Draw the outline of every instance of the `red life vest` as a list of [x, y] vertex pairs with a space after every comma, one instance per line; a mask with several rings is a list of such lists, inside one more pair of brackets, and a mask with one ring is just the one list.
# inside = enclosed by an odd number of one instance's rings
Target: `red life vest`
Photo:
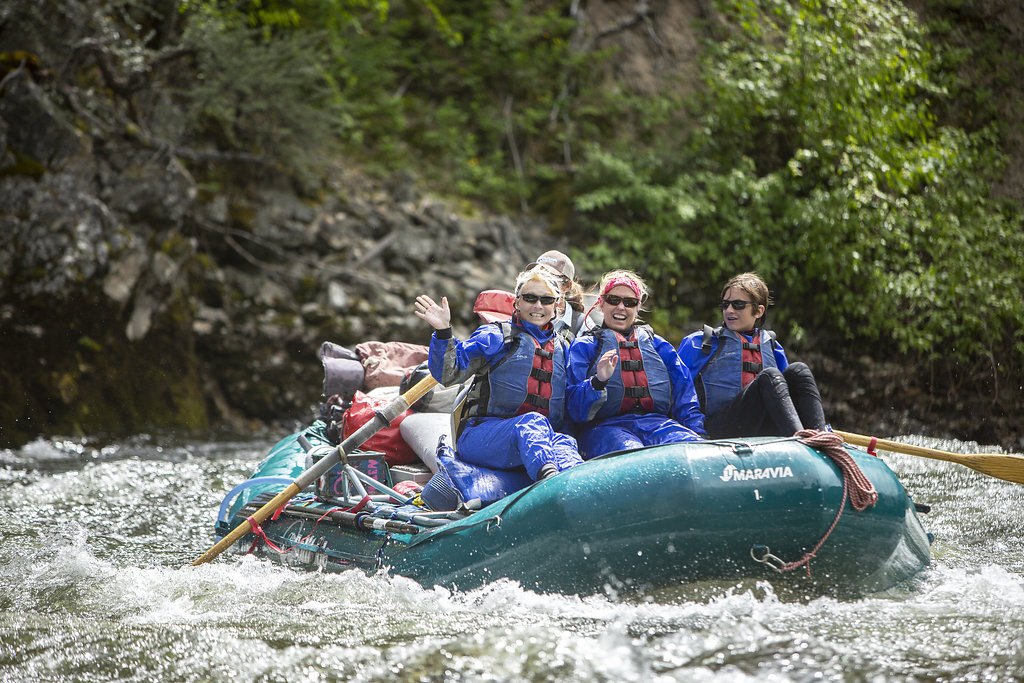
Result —
[[741, 359], [742, 363], [741, 378], [741, 386], [745, 387], [760, 373], [763, 368], [761, 348], [761, 344], [748, 341], [745, 336], [742, 336], [742, 350]]
[[553, 358], [555, 339], [550, 339], [542, 348], [536, 339], [529, 335], [525, 335], [532, 339], [535, 346], [531, 371], [527, 381], [527, 394], [525, 400], [515, 414], [519, 415], [533, 411], [548, 416], [550, 399], [552, 394]]
[[654, 401], [650, 394], [648, 378], [644, 368], [643, 359], [636, 336], [635, 328], [628, 339], [615, 331], [615, 336], [618, 341], [619, 353], [619, 365], [624, 391], [621, 406], [621, 413], [636, 412], [654, 412]]

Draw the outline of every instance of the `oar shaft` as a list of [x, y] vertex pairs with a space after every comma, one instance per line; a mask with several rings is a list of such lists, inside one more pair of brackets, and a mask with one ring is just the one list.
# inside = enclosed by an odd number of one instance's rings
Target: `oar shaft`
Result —
[[855, 445], [869, 447], [873, 445], [888, 451], [960, 463], [964, 460], [964, 456], [940, 450], [921, 447], [880, 438], [866, 436], [842, 431], [833, 430], [846, 441]]
[[1024, 485], [1024, 456], [1013, 454], [980, 453], [968, 454], [960, 454], [839, 431], [835, 432], [852, 444], [869, 447], [876, 446], [892, 452], [944, 461], [962, 465], [989, 476]]
[[[216, 557], [253, 529], [249, 519], [240, 524], [201, 556], [192, 562], [191, 566], [196, 566], [208, 562]], [[255, 512], [250, 518], [257, 524], [262, 522], [275, 511], [304, 489], [294, 482]]]

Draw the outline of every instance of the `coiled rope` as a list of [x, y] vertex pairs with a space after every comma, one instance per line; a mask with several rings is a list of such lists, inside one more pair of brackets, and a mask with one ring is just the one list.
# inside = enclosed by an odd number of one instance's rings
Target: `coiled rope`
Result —
[[[874, 505], [878, 499], [877, 491], [861, 470], [845, 447], [845, 442], [841, 436], [832, 432], [807, 429], [796, 432], [794, 436], [799, 442], [823, 452], [837, 464], [843, 476], [843, 495], [836, 515], [832, 523], [819, 542], [799, 560], [780, 564], [776, 566], [770, 562], [765, 562], [780, 572], [790, 571], [804, 565], [810, 579], [810, 562], [834, 530], [844, 510], [848, 495], [853, 508], [860, 511]], [[765, 559], [773, 556], [768, 555]]]
[[842, 437], [834, 432], [805, 429], [794, 434], [799, 442], [822, 451], [835, 462], [843, 474], [844, 486], [848, 493], [851, 504], [856, 510], [860, 511], [874, 505], [878, 499], [878, 494], [874, 487], [861, 470], [845, 447], [845, 443]]

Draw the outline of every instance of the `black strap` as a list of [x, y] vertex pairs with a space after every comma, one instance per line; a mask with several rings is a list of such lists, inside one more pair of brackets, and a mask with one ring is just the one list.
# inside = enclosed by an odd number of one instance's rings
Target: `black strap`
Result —
[[549, 399], [540, 396], [535, 394], [528, 394], [523, 402], [539, 409], [547, 410], [549, 406]]
[[703, 327], [703, 334], [701, 346], [701, 353], [705, 355], [710, 354], [711, 343], [711, 339], [716, 333], [718, 331], [705, 324]]
[[645, 386], [631, 386], [627, 387], [624, 387], [624, 396], [628, 398], [645, 398], [650, 397], [649, 387]]
[[585, 319], [585, 317], [583, 313], [573, 308], [570, 318], [569, 330], [573, 338], [578, 334], [582, 327]]
[[550, 383], [553, 375], [551, 371], [546, 371], [535, 367], [531, 369], [530, 376], [535, 379], [543, 383]]
[[644, 371], [643, 359], [635, 360], [631, 359], [629, 360], [620, 360], [620, 367], [622, 371], [633, 372]]
[[756, 374], [760, 373], [763, 368], [763, 363], [756, 363], [749, 361], [742, 361], [742, 371], [745, 372]]
[[[502, 332], [503, 336], [503, 341], [507, 348], [505, 354], [492, 366], [485, 365], [478, 374], [478, 377], [482, 377], [487, 374], [490, 370], [496, 369], [502, 365], [517, 352], [522, 342], [522, 336], [513, 334], [513, 328], [510, 322], [492, 323], [498, 325]], [[512, 344], [513, 340], [516, 343]]]

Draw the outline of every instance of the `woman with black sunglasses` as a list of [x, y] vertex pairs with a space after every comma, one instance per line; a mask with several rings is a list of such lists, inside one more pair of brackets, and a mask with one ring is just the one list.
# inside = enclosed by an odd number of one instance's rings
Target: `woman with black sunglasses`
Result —
[[627, 270], [615, 270], [604, 275], [600, 284], [598, 302], [604, 321], [601, 328], [588, 331], [576, 338], [570, 346], [568, 375], [569, 389], [569, 416], [580, 425], [578, 437], [583, 457], [590, 458], [610, 452], [666, 443], [699, 440], [703, 433], [703, 420], [689, 373], [681, 363], [674, 347], [639, 320], [639, 313], [647, 296], [647, 286], [637, 274]]
[[506, 320], [481, 325], [465, 342], [453, 337], [450, 310], [446, 296], [437, 304], [427, 295], [417, 296], [414, 313], [436, 329], [430, 340], [428, 364], [431, 375], [443, 385], [457, 384], [473, 378], [467, 397], [467, 418], [456, 439], [457, 457], [467, 463], [496, 470], [512, 471], [522, 467], [532, 480], [542, 479], [581, 463], [575, 438], [562, 431], [567, 425], [565, 417], [566, 357], [568, 343], [555, 333], [551, 324], [561, 292], [559, 279], [547, 267], [536, 267], [518, 275], [514, 293], [514, 313]]
[[686, 337], [678, 347], [679, 356], [693, 376], [700, 405], [706, 416], [705, 425], [709, 438], [728, 438], [744, 436], [790, 436], [804, 428], [827, 429], [819, 392], [809, 367], [802, 362], [789, 363], [782, 347], [776, 340], [774, 333], [763, 329], [764, 318], [771, 301], [768, 287], [756, 273], [743, 273], [730, 279], [722, 289], [720, 307], [723, 315], [723, 326], [713, 329], [709, 326]]
[[587, 326], [587, 320], [584, 313], [583, 290], [575, 278], [575, 268], [573, 263], [565, 253], [555, 250], [549, 250], [540, 255], [535, 261], [526, 266], [527, 270], [537, 266], [545, 266], [553, 270], [560, 281], [563, 298], [557, 305], [556, 314], [553, 324], [557, 332], [570, 342]]

